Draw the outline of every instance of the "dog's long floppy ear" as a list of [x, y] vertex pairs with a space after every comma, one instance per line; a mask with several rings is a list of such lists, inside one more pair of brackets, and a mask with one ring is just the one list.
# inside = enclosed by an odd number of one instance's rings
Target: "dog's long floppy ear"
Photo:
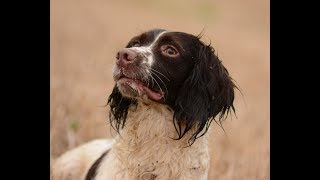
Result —
[[113, 90], [108, 99], [108, 104], [110, 107], [109, 119], [111, 125], [117, 132], [124, 127], [126, 121], [128, 110], [131, 104], [136, 105], [136, 101], [125, 97], [123, 96], [122, 95], [116, 85], [113, 89]]
[[209, 45], [205, 45], [201, 42], [197, 59], [195, 61], [195, 65], [189, 77], [185, 81], [179, 91], [175, 104], [174, 124], [180, 139], [193, 127], [196, 127], [196, 131], [194, 132], [189, 140], [189, 144], [194, 142], [198, 138], [206, 133], [210, 124], [216, 117], [220, 113], [218, 120], [219, 121], [228, 115], [230, 108], [234, 111], [233, 100], [234, 102], [234, 88], [236, 87], [226, 69], [218, 58], [214, 53], [214, 49]]

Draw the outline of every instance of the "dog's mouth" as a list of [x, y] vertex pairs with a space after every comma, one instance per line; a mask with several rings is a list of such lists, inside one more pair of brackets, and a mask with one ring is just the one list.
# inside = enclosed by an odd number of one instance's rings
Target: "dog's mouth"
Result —
[[145, 95], [150, 99], [156, 101], [157, 101], [161, 100], [164, 96], [164, 92], [160, 90], [158, 90], [152, 89], [140, 80], [138, 79], [134, 79], [123, 75], [119, 77], [119, 78], [117, 81], [117, 85], [122, 95], [130, 97], [144, 97]]

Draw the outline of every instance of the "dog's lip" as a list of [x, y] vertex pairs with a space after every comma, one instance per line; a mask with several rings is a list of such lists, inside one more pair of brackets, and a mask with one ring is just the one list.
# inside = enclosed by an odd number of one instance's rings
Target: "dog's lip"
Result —
[[117, 82], [118, 81], [123, 81], [128, 84], [135, 83], [141, 92], [145, 93], [150, 99], [157, 101], [161, 100], [164, 96], [164, 92], [163, 91], [159, 91], [153, 90], [148, 87], [141, 81], [137, 79], [132, 78], [122, 75], [118, 78]]

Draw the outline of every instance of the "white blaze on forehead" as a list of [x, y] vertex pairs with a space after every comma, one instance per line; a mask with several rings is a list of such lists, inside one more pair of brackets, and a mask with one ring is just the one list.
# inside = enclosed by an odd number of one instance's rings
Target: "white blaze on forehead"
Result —
[[151, 68], [152, 63], [153, 65], [154, 60], [154, 56], [152, 52], [152, 48], [153, 48], [157, 41], [163, 34], [167, 32], [168, 31], [164, 31], [160, 33], [159, 33], [150, 45], [147, 46], [135, 47], [128, 48], [135, 51], [136, 52], [142, 53], [146, 58], [146, 62], [145, 63], [149, 64]]

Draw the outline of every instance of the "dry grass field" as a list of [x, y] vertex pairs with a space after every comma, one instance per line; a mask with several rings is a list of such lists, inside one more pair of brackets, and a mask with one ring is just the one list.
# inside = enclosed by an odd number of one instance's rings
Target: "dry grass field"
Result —
[[146, 30], [158, 27], [178, 31], [182, 31], [197, 35], [204, 29], [203, 40], [213, 45], [231, 75], [240, 86], [243, 96], [237, 91], [235, 103], [237, 116], [230, 116], [223, 122], [226, 133], [216, 124], [212, 123], [213, 130], [210, 136], [211, 168], [208, 179], [221, 180], [263, 180], [270, 179], [270, 62], [270, 29], [270, 8], [268, 0], [215, 0], [211, 1], [199, 0], [160, 0], [113, 1], [109, 0], [51, 0], [50, 35], [50, 156], [52, 160], [66, 151], [80, 144], [96, 138], [108, 138], [114, 135], [108, 123], [108, 110], [105, 106], [114, 83], [112, 79], [112, 67], [115, 60], [115, 55], [118, 50], [126, 45], [127, 41], [133, 36]]

